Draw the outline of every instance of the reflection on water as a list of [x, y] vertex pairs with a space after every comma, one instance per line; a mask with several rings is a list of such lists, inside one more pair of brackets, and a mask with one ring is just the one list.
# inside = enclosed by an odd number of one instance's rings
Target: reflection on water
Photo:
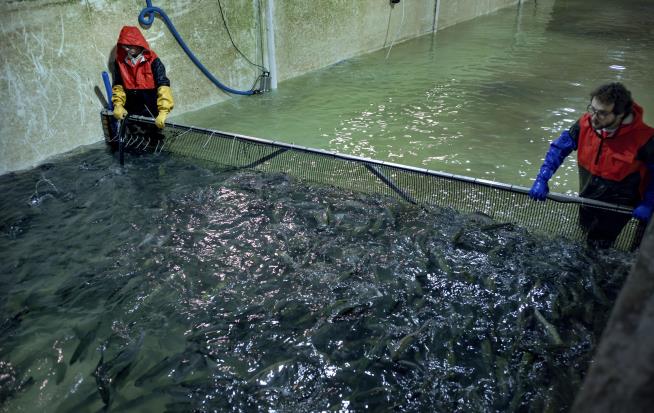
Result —
[[634, 258], [616, 251], [594, 252], [575, 244], [533, 237], [511, 224], [496, 222], [481, 214], [461, 215], [449, 210], [424, 210], [382, 197], [372, 197], [321, 187], [309, 187], [284, 175], [265, 175], [250, 171], [228, 172], [167, 156], [128, 156], [124, 170], [100, 147], [30, 171], [0, 176], [2, 219], [0, 223], [0, 408], [4, 412], [167, 411], [566, 411], [576, 393], [617, 292]]
[[[624, 0], [616, 10], [615, 1], [601, 0], [593, 2], [592, 11], [585, 0], [541, 0], [523, 2], [522, 6], [504, 9], [497, 13], [448, 28], [438, 33], [395, 45], [386, 59], [387, 50], [348, 60], [302, 77], [283, 82], [276, 92], [255, 97], [239, 97], [203, 110], [176, 117], [180, 122], [431, 169], [530, 187], [544, 156], [548, 143], [580, 117], [588, 103], [588, 95], [593, 88], [607, 81], [623, 81], [646, 110], [646, 120], [654, 124], [654, 92], [651, 80], [651, 63], [654, 59], [654, 38], [650, 31], [651, 2], [647, 0]], [[576, 193], [578, 184], [575, 157], [571, 156], [551, 182], [552, 191]]]

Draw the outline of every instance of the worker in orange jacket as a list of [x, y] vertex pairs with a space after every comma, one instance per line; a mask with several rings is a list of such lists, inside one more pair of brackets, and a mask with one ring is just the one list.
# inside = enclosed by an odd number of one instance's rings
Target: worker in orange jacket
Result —
[[151, 48], [138, 28], [133, 26], [124, 26], [121, 31], [117, 42], [114, 78], [112, 90], [113, 114], [116, 119], [123, 120], [129, 113], [143, 116], [154, 117], [156, 126], [160, 129], [164, 128], [166, 119], [174, 105], [169, 79], [166, 75], [165, 66]]
[[[552, 143], [529, 194], [534, 199], [544, 201], [549, 191], [548, 182], [565, 159], [573, 150], [577, 150], [580, 186], [579, 196], [609, 203], [633, 207], [633, 217], [645, 223], [651, 219], [654, 211], [654, 129], [643, 121], [643, 108], [633, 101], [630, 91], [622, 84], [616, 82], [603, 85], [590, 93], [591, 100], [584, 115]], [[628, 215], [607, 211], [597, 211], [582, 205], [580, 212], [580, 223], [587, 232], [589, 241], [601, 246], [610, 246], [630, 219]]]

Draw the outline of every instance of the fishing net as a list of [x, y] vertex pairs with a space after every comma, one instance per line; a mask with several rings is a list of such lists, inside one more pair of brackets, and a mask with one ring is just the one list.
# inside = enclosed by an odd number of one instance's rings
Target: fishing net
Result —
[[[401, 165], [235, 134], [169, 123], [163, 131], [157, 130], [152, 119], [130, 115], [123, 139], [125, 148], [158, 152], [164, 151], [203, 160], [234, 169], [254, 169], [266, 172], [284, 173], [310, 183], [333, 186], [364, 193], [387, 195], [428, 208], [434, 207], [449, 208], [465, 213], [482, 213], [500, 222], [514, 224], [538, 233], [575, 240], [586, 240], [587, 234], [579, 222], [579, 208], [602, 213], [610, 212], [625, 218], [631, 216], [631, 208], [562, 194], [550, 194], [546, 202], [536, 202], [528, 197], [528, 188]], [[635, 249], [640, 243], [646, 226], [630, 218], [612, 247], [626, 251]], [[118, 130], [110, 112], [103, 111], [101, 115], [105, 140], [113, 146], [118, 142]]]

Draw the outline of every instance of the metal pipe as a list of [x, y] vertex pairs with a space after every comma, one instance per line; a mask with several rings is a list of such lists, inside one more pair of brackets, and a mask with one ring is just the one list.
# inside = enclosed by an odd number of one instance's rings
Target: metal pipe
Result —
[[268, 66], [270, 73], [270, 88], [273, 90], [277, 89], [277, 69], [276, 60], [275, 37], [274, 14], [274, 0], [267, 0], [266, 17], [267, 50], [268, 52]]
[[[384, 166], [422, 174], [476, 184], [491, 188], [526, 194], [529, 193], [530, 188], [477, 178], [437, 171], [357, 156], [338, 153], [320, 149], [310, 148], [298, 145], [244, 135], [197, 127], [193, 127], [172, 123], [167, 123], [167, 127], [174, 128], [183, 128], [187, 129], [173, 138], [177, 138], [189, 132], [198, 132], [206, 134], [212, 134], [232, 139], [290, 149], [295, 151], [327, 156], [350, 161], [379, 166]], [[586, 198], [550, 192], [546, 198], [564, 203], [572, 203], [609, 208], [630, 214], [633, 208], [621, 205], [608, 203]], [[129, 115], [130, 121], [138, 121], [148, 124], [154, 125], [154, 120], [150, 118], [136, 115]], [[105, 116], [111, 116], [109, 111], [104, 110], [100, 112]]]
[[435, 33], [438, 29], [438, 21], [440, 9], [440, 2], [439, 0], [435, 0], [434, 11], [434, 13], [432, 25], [432, 33]]

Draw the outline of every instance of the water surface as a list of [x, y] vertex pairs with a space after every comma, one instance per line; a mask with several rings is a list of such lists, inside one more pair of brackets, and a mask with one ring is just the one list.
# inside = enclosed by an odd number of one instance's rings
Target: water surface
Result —
[[[646, 111], [646, 120], [654, 124], [654, 92], [650, 65], [654, 58], [654, 36], [649, 19], [652, 14], [651, 2], [644, 0], [611, 1], [595, 0], [590, 7], [585, 0], [531, 1], [415, 39], [363, 56], [281, 83], [277, 91], [254, 97], [238, 97], [205, 109], [174, 118], [179, 122], [404, 164], [529, 187], [539, 168], [550, 141], [582, 115], [589, 102], [589, 92], [601, 83], [623, 81]], [[555, 192], [573, 193], [578, 190], [576, 159], [571, 155], [550, 185]]]
[[445, 209], [423, 209], [388, 198], [305, 184], [283, 174], [223, 170], [188, 159], [167, 155], [127, 156], [125, 168], [119, 168], [115, 157], [101, 146], [89, 148], [29, 171], [0, 176], [2, 218], [0, 231], [0, 411], [8, 412], [345, 411], [567, 411], [578, 389], [618, 291], [632, 263], [634, 256], [613, 250], [594, 251], [577, 244], [531, 235], [510, 223], [497, 222], [481, 214], [461, 214]]

